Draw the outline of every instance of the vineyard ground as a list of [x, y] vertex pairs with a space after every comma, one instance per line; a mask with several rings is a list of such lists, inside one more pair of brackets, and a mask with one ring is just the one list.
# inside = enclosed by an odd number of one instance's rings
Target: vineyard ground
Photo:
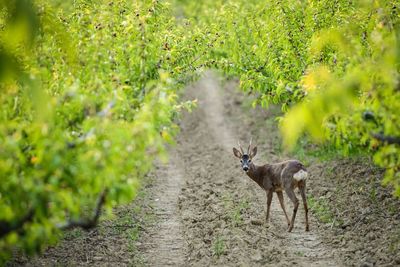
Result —
[[[258, 148], [259, 153], [255, 159], [256, 164], [279, 161], [292, 157], [282, 151], [275, 117], [279, 112], [274, 107], [267, 110], [250, 108], [250, 99], [237, 91], [237, 80], [223, 82], [211, 74], [207, 74], [200, 82], [186, 89], [185, 99], [199, 99], [199, 107], [192, 112], [185, 114], [180, 122], [181, 131], [177, 139], [177, 145], [171, 149], [170, 164], [158, 163], [156, 169], [151, 173], [139, 196], [132, 204], [119, 208], [114, 219], [102, 222], [99, 227], [88, 232], [72, 230], [60, 244], [47, 250], [43, 256], [32, 259], [18, 257], [9, 265], [44, 266], [60, 265], [121, 266], [185, 266], [189, 265], [198, 266], [350, 266], [391, 266], [400, 264], [400, 201], [392, 199], [390, 189], [379, 186], [383, 171], [372, 166], [366, 158], [341, 159], [334, 156], [321, 162], [319, 154], [303, 152], [314, 148], [308, 145], [297, 150], [294, 154], [307, 164], [310, 174], [307, 191], [311, 208], [311, 232], [304, 232], [304, 215], [301, 204], [293, 233], [287, 233], [285, 219], [274, 195], [271, 218], [268, 224], [264, 222], [266, 201], [265, 193], [241, 171], [238, 160], [233, 157], [232, 150], [239, 138], [244, 144], [252, 137]], [[292, 205], [285, 197], [286, 207], [291, 215]]]

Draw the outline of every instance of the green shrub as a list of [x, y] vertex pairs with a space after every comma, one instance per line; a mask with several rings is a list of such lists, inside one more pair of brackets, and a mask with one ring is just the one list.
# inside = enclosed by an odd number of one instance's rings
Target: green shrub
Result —
[[345, 154], [355, 150], [362, 150], [373, 155], [374, 162], [386, 169], [384, 183], [389, 183], [395, 187], [395, 195], [400, 196], [400, 119], [399, 114], [400, 102], [399, 79], [400, 47], [399, 1], [390, 0], [370, 1], [366, 0], [350, 1], [341, 0], [297, 1], [286, 0], [270, 1], [241, 0], [228, 2], [207, 0], [199, 2], [180, 0], [184, 4], [186, 16], [193, 18], [202, 30], [220, 35], [222, 42], [218, 42], [210, 54], [214, 56], [215, 67], [222, 70], [227, 74], [240, 77], [240, 85], [243, 90], [256, 96], [254, 104], [266, 107], [272, 103], [281, 105], [283, 111], [288, 111], [281, 121], [282, 131], [286, 147], [293, 148], [300, 137], [306, 132], [315, 140], [321, 142], [327, 140]]
[[14, 0], [0, 2], [0, 83], [0, 104], [2, 108], [0, 114], [0, 263], [8, 258], [13, 248], [17, 247], [28, 253], [37, 253], [47, 244], [55, 242], [59, 237], [60, 230], [80, 225], [84, 228], [94, 226], [102, 209], [109, 215], [113, 206], [129, 201], [135, 196], [140, 180], [150, 170], [154, 157], [166, 158], [164, 144], [171, 141], [176, 130], [173, 120], [182, 108], [191, 108], [192, 102], [178, 103], [177, 95], [183, 79], [190, 74], [179, 70], [185, 62], [190, 62], [196, 55], [196, 49], [186, 51], [176, 46], [185, 45], [184, 26], [176, 26], [168, 6], [160, 1], [113, 1], [99, 1], [79, 0], [72, 3]]

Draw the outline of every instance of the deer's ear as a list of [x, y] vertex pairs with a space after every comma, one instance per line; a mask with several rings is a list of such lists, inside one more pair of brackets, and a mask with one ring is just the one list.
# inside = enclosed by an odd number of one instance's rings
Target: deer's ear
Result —
[[239, 151], [239, 150], [234, 147], [233, 148], [233, 154], [238, 158], [242, 158], [242, 155]]
[[257, 146], [256, 146], [252, 149], [251, 154], [251, 158], [255, 157], [257, 153]]

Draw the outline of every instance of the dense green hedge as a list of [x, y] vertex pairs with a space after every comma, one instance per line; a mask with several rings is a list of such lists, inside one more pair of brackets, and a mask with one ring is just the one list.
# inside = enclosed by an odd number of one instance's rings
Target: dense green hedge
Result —
[[282, 133], [287, 147], [293, 147], [300, 136], [306, 131], [317, 141], [327, 140], [335, 145], [338, 150], [348, 154], [356, 150], [362, 150], [373, 155], [375, 163], [386, 169], [385, 183], [391, 183], [395, 188], [395, 194], [400, 197], [400, 85], [399, 74], [400, 52], [400, 2], [393, 0], [383, 0], [371, 1], [367, 0], [349, 1], [342, 0], [298, 1], [285, 0], [268, 1], [241, 0], [228, 2], [207, 0], [199, 2], [181, 0], [185, 7], [185, 14], [205, 31], [221, 36], [222, 41], [217, 43], [212, 53], [214, 66], [228, 74], [239, 76], [241, 87], [245, 92], [254, 94], [258, 99], [253, 104], [265, 107], [272, 103], [281, 105], [283, 110], [287, 112], [282, 121]]
[[140, 180], [149, 170], [155, 157], [166, 158], [164, 144], [171, 141], [176, 129], [173, 120], [182, 108], [190, 108], [192, 102], [178, 103], [177, 93], [182, 83], [190, 74], [181, 67], [194, 60], [198, 53], [197, 49], [188, 50], [184, 32], [188, 32], [185, 25], [176, 26], [168, 6], [160, 1], [98, 1], [80, 0], [71, 2], [10, 0], [0, 2], [0, 83], [0, 182], [0, 263], [9, 256], [15, 246], [29, 253], [37, 253], [46, 244], [54, 242], [58, 239], [60, 230], [79, 226], [85, 228], [94, 226], [103, 208], [108, 215], [114, 205], [132, 200], [135, 195]]

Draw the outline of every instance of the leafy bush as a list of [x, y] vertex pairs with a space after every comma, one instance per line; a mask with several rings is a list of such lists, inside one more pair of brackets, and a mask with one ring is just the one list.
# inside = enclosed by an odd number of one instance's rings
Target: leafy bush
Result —
[[109, 215], [113, 206], [131, 200], [135, 195], [140, 180], [149, 170], [155, 157], [166, 158], [164, 144], [171, 141], [176, 129], [173, 120], [182, 108], [191, 108], [193, 102], [177, 103], [177, 93], [188, 72], [181, 71], [182, 66], [195, 58], [197, 50], [184, 50], [175, 46], [186, 45], [183, 34], [186, 25], [176, 26], [167, 4], [156, 1], [126, 1], [99, 1], [79, 0], [72, 3], [37, 1], [14, 0], [0, 2], [0, 54], [1, 59], [0, 76], [1, 87], [0, 103], [2, 107], [0, 114], [0, 263], [8, 257], [15, 246], [29, 253], [37, 253], [46, 244], [55, 242], [59, 236], [60, 230], [79, 226], [87, 229], [95, 225], [102, 209]]
[[239, 76], [241, 88], [246, 92], [256, 95], [258, 99], [253, 103], [267, 108], [270, 103], [281, 104], [283, 111], [288, 111], [282, 121], [282, 133], [287, 147], [292, 148], [304, 132], [308, 132], [316, 141], [328, 140], [346, 154], [360, 149], [372, 154], [376, 164], [386, 169], [385, 183], [391, 183], [395, 188], [395, 195], [400, 196], [400, 118], [398, 114], [400, 100], [399, 81], [400, 45], [399, 1], [390, 0], [369, 1], [365, 0], [351, 1], [292, 1], [288, 0], [270, 1], [239, 0], [230, 2], [205, 0], [200, 3], [191, 1], [181, 0], [180, 3], [184, 3], [186, 16], [193, 18], [203, 30], [221, 35], [223, 42], [218, 42], [210, 54], [214, 56], [215, 67], [230, 75]]

